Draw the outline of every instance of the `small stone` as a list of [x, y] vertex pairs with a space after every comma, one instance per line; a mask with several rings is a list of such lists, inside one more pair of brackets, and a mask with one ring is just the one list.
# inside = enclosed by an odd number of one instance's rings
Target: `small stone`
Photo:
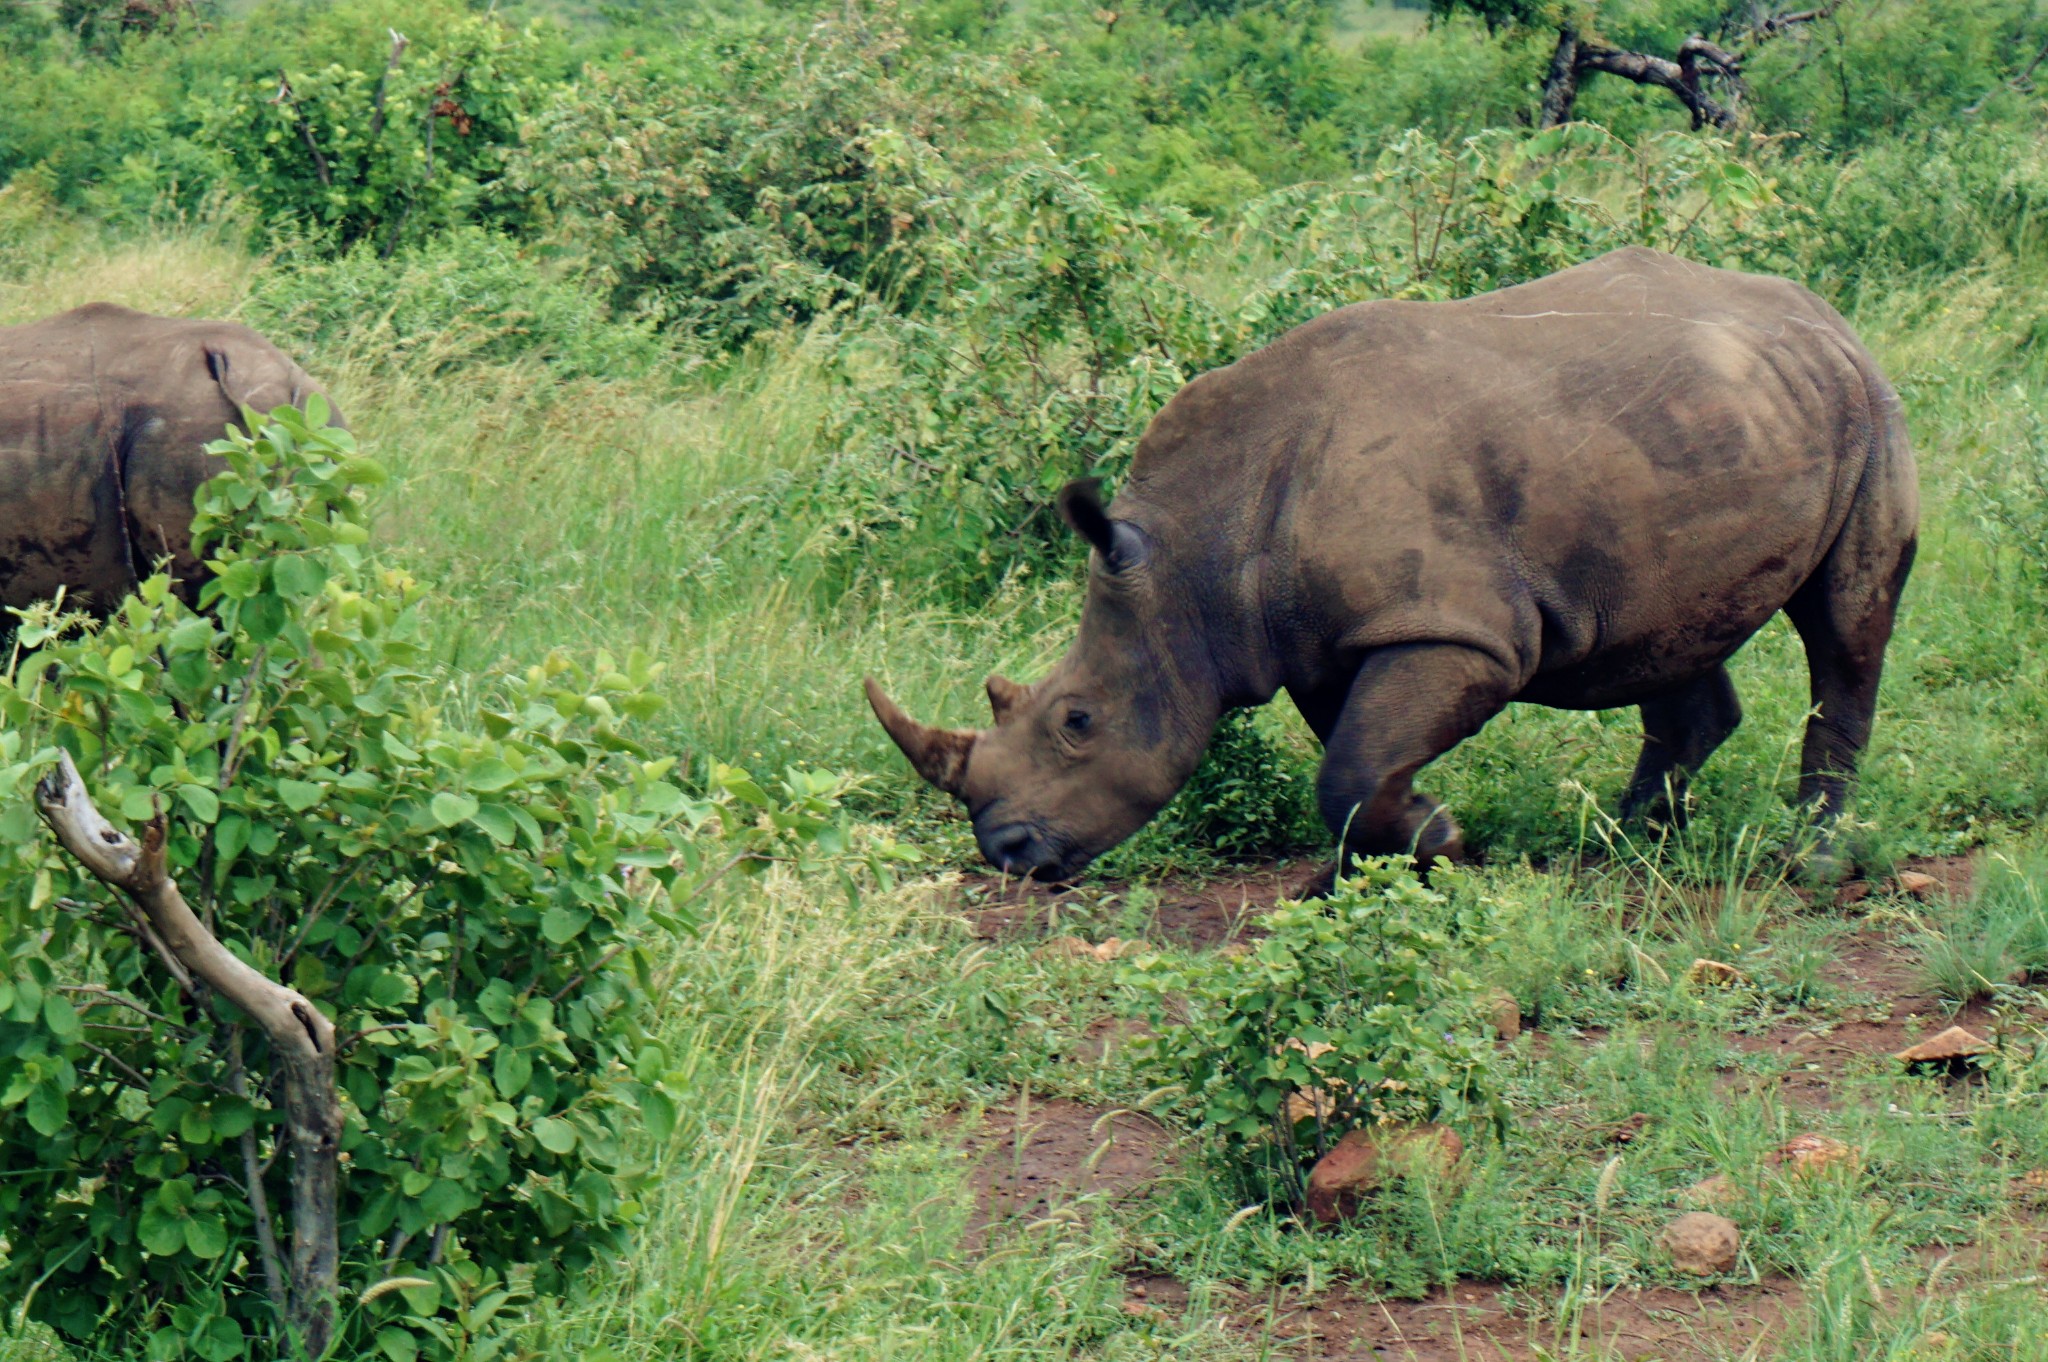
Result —
[[1096, 958], [1094, 946], [1078, 937], [1067, 935], [1047, 941], [1032, 952], [1033, 958], [1041, 960]]
[[1705, 1212], [1689, 1212], [1672, 1221], [1660, 1234], [1658, 1244], [1669, 1256], [1677, 1270], [1697, 1275], [1715, 1275], [1729, 1271], [1736, 1265], [1740, 1246], [1740, 1234], [1737, 1225], [1723, 1217]]
[[1696, 985], [1703, 984], [1730, 986], [1743, 982], [1744, 978], [1740, 970], [1731, 964], [1704, 958], [1696, 958], [1686, 971], [1686, 980]]
[[1451, 1129], [1432, 1123], [1417, 1126], [1350, 1131], [1316, 1163], [1308, 1178], [1307, 1209], [1320, 1224], [1335, 1225], [1355, 1214], [1364, 1197], [1388, 1181], [1421, 1167], [1433, 1167], [1439, 1174], [1451, 1174], [1463, 1152], [1462, 1139]]
[[1894, 1058], [1907, 1064], [1930, 1063], [1950, 1063], [1991, 1052], [1993, 1048], [1988, 1042], [1959, 1026], [1952, 1026], [1939, 1034], [1895, 1054]]
[[1651, 1118], [1647, 1113], [1637, 1112], [1609, 1126], [1608, 1143], [1618, 1145], [1629, 1144], [1636, 1140], [1651, 1123]]
[[1939, 881], [1933, 876], [1922, 872], [1908, 870], [1898, 872], [1894, 880], [1894, 885], [1897, 892], [1924, 900], [1930, 898], [1939, 887]]
[[1519, 1004], [1515, 997], [1503, 990], [1496, 990], [1489, 995], [1486, 1001], [1487, 1014], [1492, 1027], [1502, 1041], [1512, 1041], [1520, 1036], [1522, 1029], [1521, 1012]]
[[1682, 1200], [1689, 1204], [1703, 1206], [1728, 1206], [1740, 1201], [1743, 1195], [1741, 1190], [1727, 1175], [1714, 1175], [1695, 1184], [1680, 1194]]
[[1797, 1136], [1768, 1156], [1767, 1163], [1794, 1177], [1810, 1177], [1836, 1167], [1855, 1169], [1861, 1165], [1860, 1151], [1838, 1140], [1817, 1133], [1809, 1132]]
[[1289, 1095], [1284, 1104], [1284, 1111], [1288, 1121], [1297, 1123], [1303, 1120], [1328, 1120], [1335, 1112], [1335, 1101], [1327, 1092], [1319, 1088], [1298, 1089]]
[[2027, 1171], [2019, 1181], [2022, 1187], [2031, 1192], [2048, 1192], [2048, 1169], [2037, 1168]]

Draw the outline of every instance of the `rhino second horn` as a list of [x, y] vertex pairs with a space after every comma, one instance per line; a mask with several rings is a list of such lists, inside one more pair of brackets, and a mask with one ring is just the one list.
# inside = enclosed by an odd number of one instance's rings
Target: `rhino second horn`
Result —
[[921, 776], [942, 792], [964, 798], [964, 785], [969, 752], [978, 735], [972, 731], [940, 729], [914, 720], [889, 698], [872, 678], [865, 678], [864, 686], [869, 702], [881, 724]]
[[998, 674], [992, 674], [987, 678], [986, 689], [994, 719], [999, 724], [1003, 722], [1014, 707], [1023, 701], [1027, 694], [1027, 688]]

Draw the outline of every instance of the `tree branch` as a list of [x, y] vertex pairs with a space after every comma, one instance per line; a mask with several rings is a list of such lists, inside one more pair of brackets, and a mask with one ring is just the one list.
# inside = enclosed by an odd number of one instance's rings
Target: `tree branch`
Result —
[[389, 84], [399, 67], [402, 56], [408, 45], [408, 39], [395, 29], [389, 29], [389, 33], [392, 43], [387, 65], [377, 85], [372, 102], [373, 112], [368, 132], [368, 140], [375, 143], [386, 123], [386, 101]]
[[319, 149], [309, 122], [290, 85], [288, 75], [280, 68], [280, 85], [278, 93], [270, 102], [288, 104], [307, 148], [313, 159], [317, 175], [323, 187], [332, 187], [332, 177], [327, 161]]
[[227, 950], [191, 910], [168, 872], [165, 854], [166, 824], [161, 812], [145, 826], [141, 843], [111, 826], [95, 807], [68, 752], [36, 785], [37, 809], [65, 849], [96, 877], [129, 897], [167, 953], [191, 974], [250, 1017], [264, 1031], [281, 1066], [292, 1157], [290, 1174], [293, 1239], [286, 1328], [306, 1357], [322, 1356], [331, 1341], [338, 1268], [337, 1183], [342, 1116], [334, 1082], [335, 1033], [333, 1025], [303, 994], [267, 978]]

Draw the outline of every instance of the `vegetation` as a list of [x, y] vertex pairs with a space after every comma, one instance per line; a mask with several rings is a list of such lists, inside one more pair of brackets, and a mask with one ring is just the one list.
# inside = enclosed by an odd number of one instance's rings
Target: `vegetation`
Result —
[[[2043, 643], [2048, 133], [2036, 84], [2048, 17], [2032, 0], [1850, 1], [1752, 44], [1753, 9], [1660, 0], [1395, 12], [1351, 0], [756, 5], [144, 4], [63, 0], [0, 12], [0, 323], [104, 298], [159, 312], [239, 316], [320, 375], [388, 479], [288, 413], [257, 421], [200, 510], [220, 566], [203, 616], [154, 585], [101, 627], [28, 611], [9, 657], [0, 748], [0, 1358], [277, 1356], [255, 1192], [285, 1234], [288, 1166], [263, 1038], [243, 1015], [181, 988], [36, 823], [27, 791], [62, 746], [109, 818], [138, 831], [161, 809], [174, 877], [231, 950], [314, 999], [344, 1037], [336, 1357], [1263, 1357], [1306, 1325], [1387, 1341], [1416, 1298], [1463, 1279], [1515, 1357], [2002, 1358], [2031, 1355], [2048, 1326], [2026, 1245], [2048, 1167], [2041, 812], [2048, 799], [2048, 672]], [[1070, 894], [1025, 896], [980, 878], [964, 823], [908, 774], [859, 701], [866, 671], [928, 719], [975, 723], [981, 674], [1038, 675], [1072, 630], [1081, 556], [1049, 507], [1065, 479], [1122, 472], [1139, 430], [1180, 383], [1346, 301], [1464, 296], [1630, 243], [1795, 277], [1844, 309], [1898, 382], [1922, 463], [1926, 521], [1852, 830], [1868, 896], [1795, 893], [1780, 869], [1806, 684], [1795, 638], [1774, 624], [1736, 659], [1748, 719], [1701, 777], [1689, 826], [1641, 843], [1606, 819], [1636, 752], [1636, 716], [1512, 711], [1430, 772], [1488, 865], [1429, 888], [1383, 868], [1324, 907], [1266, 909], [1321, 850], [1307, 731], [1284, 705], [1233, 720], [1176, 804]], [[1263, 1122], [1301, 1084], [1354, 1096], [1399, 1069], [1384, 1114], [1451, 1119], [1468, 1145], [1458, 1178], [1393, 1185], [1343, 1230], [1308, 1232], [1261, 1151], [1334, 1133]], [[1649, 1342], [1636, 1288], [1686, 1285], [1654, 1246], [1659, 1228], [1710, 1175], [1734, 1184], [1745, 1257], [1719, 1284], [1771, 1329], [1701, 1319]], [[1603, 50], [1671, 58], [1696, 33], [1744, 59], [1704, 84], [1726, 121], [1601, 67], [1546, 130], [1543, 81], [1567, 24]], [[1970, 1078], [1910, 1076], [1886, 1056], [1959, 1018], [1995, 1043]], [[1855, 1163], [1809, 1178], [1771, 1156], [1809, 1130], [1854, 1148]], [[1497, 1047], [1464, 1021], [1496, 989], [1542, 1034]], [[1050, 1201], [997, 1215], [1028, 1170]], [[1263, 915], [1249, 955], [1218, 941]]]

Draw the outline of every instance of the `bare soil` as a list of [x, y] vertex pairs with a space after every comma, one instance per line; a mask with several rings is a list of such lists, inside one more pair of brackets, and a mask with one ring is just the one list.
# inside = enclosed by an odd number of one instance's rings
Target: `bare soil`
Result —
[[1064, 1098], [1036, 1099], [1020, 1092], [1012, 1102], [988, 1112], [964, 1142], [973, 1171], [969, 1178], [976, 1194], [976, 1212], [970, 1228], [975, 1237], [983, 1239], [989, 1226], [1012, 1220], [1033, 1221], [1085, 1197], [1095, 1196], [1113, 1202], [1136, 1194], [1169, 1169], [1173, 1134], [1144, 1114], [1090, 1106]]
[[[1362, 1284], [1340, 1283], [1312, 1298], [1286, 1292], [1265, 1300], [1246, 1294], [1228, 1316], [1232, 1334], [1267, 1336], [1291, 1356], [1310, 1359], [1398, 1359], [1402, 1362], [1533, 1362], [1579, 1349], [1622, 1359], [1697, 1362], [1730, 1356], [1771, 1357], [1804, 1301], [1797, 1282], [1777, 1276], [1748, 1287], [1616, 1291], [1584, 1307], [1575, 1336], [1559, 1334], [1557, 1305], [1493, 1283], [1466, 1281], [1418, 1300], [1387, 1299]], [[1135, 1198], [1175, 1167], [1175, 1138], [1143, 1115], [1059, 1099], [1020, 1098], [988, 1113], [966, 1139], [977, 1198], [974, 1239], [983, 1245], [990, 1226], [1015, 1218], [1036, 1219], [1089, 1196], [1115, 1202]], [[1763, 1035], [1730, 1037], [1743, 1050], [1780, 1052], [1790, 1061], [1780, 1089], [1790, 1099], [1825, 1107], [1842, 1077], [1870, 1070], [1913, 1041], [1953, 1023], [1989, 1034], [1989, 1010], [1979, 1003], [1955, 1013], [1927, 991], [1912, 953], [1873, 927], [1845, 938], [1828, 977], [1853, 1003], [1843, 1018], [1788, 1023]], [[1257, 934], [1257, 918], [1280, 898], [1300, 895], [1321, 866], [1293, 861], [1243, 868], [1215, 881], [1154, 885], [1159, 900], [1149, 937], [1213, 949]], [[1060, 887], [967, 875], [958, 902], [979, 938], [1012, 941], [1070, 934], [1103, 908]], [[1189, 1305], [1187, 1286], [1170, 1276], [1137, 1272], [1128, 1278], [1125, 1308], [1130, 1314], [1179, 1316]], [[1913, 862], [1908, 868], [1936, 877], [1931, 901], [1967, 896], [1975, 869], [1968, 857]], [[1105, 1017], [1090, 1027], [1071, 1059], [1092, 1065], [1142, 1027]], [[1855, 883], [1836, 891], [1834, 902], [1845, 909], [1887, 886]], [[1564, 1041], [1538, 1033], [1536, 1043]], [[1571, 1043], [1598, 1043], [1593, 1033]]]

